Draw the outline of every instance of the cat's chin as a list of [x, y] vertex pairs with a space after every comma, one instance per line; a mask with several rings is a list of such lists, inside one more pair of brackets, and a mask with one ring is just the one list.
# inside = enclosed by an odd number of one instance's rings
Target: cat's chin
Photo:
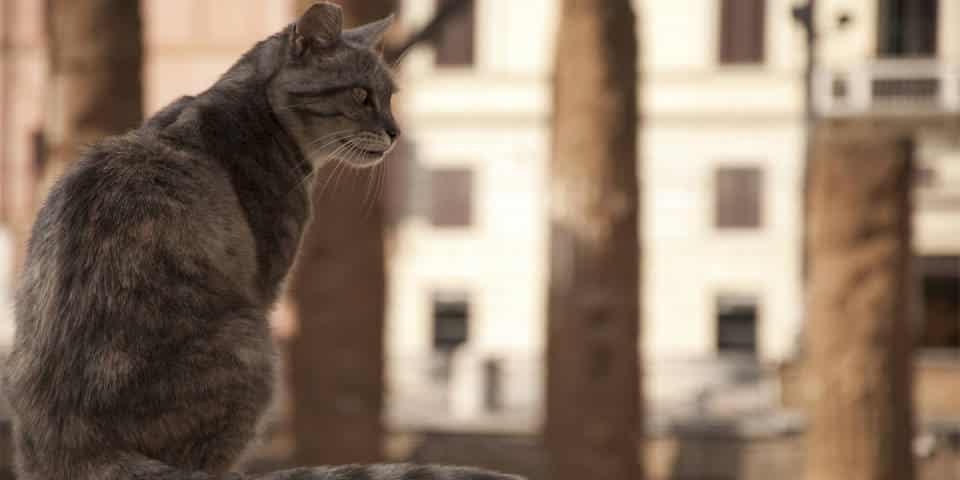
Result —
[[374, 167], [383, 162], [386, 156], [386, 152], [377, 154], [367, 153], [350, 156], [349, 158], [333, 157], [329, 160], [331, 161], [343, 164], [351, 168], [358, 169], [365, 169]]
[[356, 149], [352, 152], [343, 156], [336, 156], [330, 159], [342, 163], [351, 168], [360, 169], [372, 168], [383, 162], [386, 157], [392, 150], [392, 146], [383, 151], [369, 151]]
[[343, 160], [343, 162], [350, 166], [354, 168], [361, 169], [365, 169], [374, 167], [378, 165], [383, 162], [385, 158], [385, 154], [381, 154], [381, 155], [367, 159], [361, 159]]

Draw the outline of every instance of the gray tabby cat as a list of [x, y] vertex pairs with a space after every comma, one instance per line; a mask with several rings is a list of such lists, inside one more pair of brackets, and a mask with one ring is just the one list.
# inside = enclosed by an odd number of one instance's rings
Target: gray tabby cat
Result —
[[255, 46], [210, 89], [195, 97], [183, 97], [133, 131], [93, 146], [53, 188], [34, 226], [16, 306], [17, 336], [4, 373], [4, 389], [15, 414], [16, 464], [20, 480], [198, 480], [209, 479], [452, 480], [516, 478], [469, 468], [399, 465], [383, 465], [304, 468], [256, 476], [229, 472], [252, 438], [271, 395], [274, 355], [266, 318], [293, 260], [310, 213], [309, 174], [331, 157], [359, 168], [377, 164], [393, 146], [399, 131], [389, 108], [394, 86], [388, 69], [374, 49], [391, 18], [343, 32], [340, 8], [326, 2], [312, 6], [296, 23]]

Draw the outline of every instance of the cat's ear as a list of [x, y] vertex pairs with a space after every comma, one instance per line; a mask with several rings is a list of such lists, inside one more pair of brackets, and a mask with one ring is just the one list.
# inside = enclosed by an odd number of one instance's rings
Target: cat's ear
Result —
[[395, 21], [395, 15], [391, 14], [385, 18], [348, 30], [343, 33], [344, 38], [345, 38], [353, 43], [361, 45], [369, 49], [373, 49], [380, 43], [383, 38], [384, 34]]
[[342, 33], [343, 17], [341, 8], [337, 5], [323, 0], [311, 6], [300, 18], [296, 24], [292, 40], [294, 54], [298, 56], [303, 54], [313, 44], [321, 49], [330, 48], [340, 41]]

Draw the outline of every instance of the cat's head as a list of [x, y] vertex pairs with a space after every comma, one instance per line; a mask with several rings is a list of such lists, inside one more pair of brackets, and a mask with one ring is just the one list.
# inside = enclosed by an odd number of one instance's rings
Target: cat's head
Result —
[[390, 107], [395, 86], [390, 70], [377, 50], [384, 33], [393, 21], [393, 16], [349, 30], [342, 29], [342, 15], [340, 7], [331, 3], [320, 2], [307, 9], [287, 35], [289, 57], [269, 86], [270, 102], [277, 116], [297, 142], [308, 159], [317, 166], [329, 159], [338, 159], [356, 167], [368, 167], [378, 164], [394, 146], [400, 133]]

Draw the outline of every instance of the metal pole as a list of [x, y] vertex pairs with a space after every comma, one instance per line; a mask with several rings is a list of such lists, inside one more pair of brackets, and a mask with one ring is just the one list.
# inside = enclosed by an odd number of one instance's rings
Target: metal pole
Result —
[[808, 0], [807, 4], [795, 7], [793, 11], [794, 19], [804, 28], [806, 40], [806, 49], [807, 53], [804, 76], [804, 134], [802, 182], [803, 207], [802, 218], [801, 273], [802, 287], [806, 292], [806, 283], [809, 276], [809, 257], [807, 236], [809, 209], [808, 193], [809, 189], [810, 169], [813, 161], [812, 154], [816, 125], [818, 119], [814, 101], [814, 84], [816, 69], [818, 62], [818, 36], [816, 26], [816, 12], [817, 0]]

